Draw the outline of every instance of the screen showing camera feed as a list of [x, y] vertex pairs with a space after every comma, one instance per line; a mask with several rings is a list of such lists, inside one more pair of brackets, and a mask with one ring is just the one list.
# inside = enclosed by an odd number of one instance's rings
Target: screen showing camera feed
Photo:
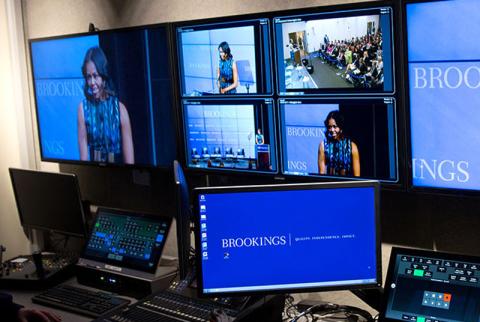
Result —
[[283, 165], [283, 173], [289, 175], [322, 176], [333, 177], [366, 178], [387, 181], [397, 181], [397, 156], [395, 103], [392, 98], [364, 98], [352, 99], [345, 98], [341, 99], [313, 99], [293, 100], [281, 99], [279, 103], [280, 107], [280, 124]]
[[185, 131], [186, 156], [189, 168], [219, 169], [273, 173], [277, 172], [273, 100], [269, 99], [245, 100], [240, 101], [232, 100], [211, 100], [207, 101], [183, 100], [183, 108]]
[[181, 86], [183, 96], [230, 95], [253, 95], [272, 94], [271, 67], [269, 27], [268, 19], [260, 19], [240, 22], [221, 23], [182, 27], [177, 28], [177, 39]]
[[[408, 36], [408, 61], [411, 147], [412, 155], [411, 166], [412, 184], [416, 187], [480, 191], [480, 145], [478, 145], [480, 112], [480, 49], [474, 36], [480, 32], [480, 2], [473, 0], [444, 1], [409, 3], [406, 7], [406, 17]], [[446, 45], [445, 40], [455, 38], [453, 47]], [[452, 25], [459, 26], [452, 29]]]
[[107, 32], [90, 35], [41, 40], [34, 40], [30, 43], [37, 116], [42, 159], [46, 161], [69, 162], [80, 162], [104, 164], [121, 164], [168, 167], [175, 157], [175, 132], [171, 104], [171, 84], [168, 60], [167, 38], [166, 29], [160, 28]]
[[392, 19], [392, 8], [379, 8], [331, 13], [313, 14], [276, 18], [274, 20], [276, 54], [277, 58], [278, 87], [280, 95], [294, 94], [351, 93], [393, 92], [394, 88], [393, 66]]

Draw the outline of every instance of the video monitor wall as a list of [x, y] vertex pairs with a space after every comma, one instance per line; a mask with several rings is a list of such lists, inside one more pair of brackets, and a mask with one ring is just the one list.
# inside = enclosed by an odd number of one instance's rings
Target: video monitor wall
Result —
[[30, 40], [30, 44], [38, 126], [42, 160], [47, 161], [102, 164], [124, 164], [142, 166], [152, 166], [169, 167], [176, 155], [175, 144], [175, 132], [171, 104], [171, 78], [167, 40], [167, 32], [165, 27], [154, 27], [112, 31], [55, 38]]
[[277, 64], [277, 82], [279, 95], [312, 95], [338, 93], [349, 94], [394, 93], [394, 57], [392, 23], [392, 8], [387, 7], [369, 9], [341, 11], [314, 14], [308, 13], [292, 16], [274, 17], [275, 45], [275, 52]]
[[231, 95], [273, 95], [271, 67], [272, 62], [270, 50], [269, 19], [255, 19], [246, 21], [224, 22], [177, 27], [177, 46], [179, 61], [181, 92], [182, 96]]
[[451, 1], [438, 1], [407, 3], [406, 8], [409, 90], [410, 109], [411, 169], [412, 183], [414, 187], [471, 190], [480, 190], [480, 145], [478, 144], [480, 112], [480, 49], [474, 36], [480, 32], [480, 2], [473, 0], [453, 0]]
[[394, 181], [398, 179], [395, 99], [391, 98], [361, 98], [295, 99], [279, 100], [280, 118], [280, 125], [283, 167], [283, 173], [290, 175], [302, 175], [336, 177], [350, 177], [373, 178], [385, 181]]
[[275, 128], [274, 115], [274, 103], [272, 99], [246, 99], [203, 100], [183, 99], [183, 107], [187, 166], [192, 168], [262, 172], [277, 173]]

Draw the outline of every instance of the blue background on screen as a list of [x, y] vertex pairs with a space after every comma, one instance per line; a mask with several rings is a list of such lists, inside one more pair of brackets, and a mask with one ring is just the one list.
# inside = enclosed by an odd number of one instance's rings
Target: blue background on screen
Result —
[[82, 75], [81, 68], [86, 51], [91, 47], [99, 45], [97, 35], [89, 36], [32, 42], [31, 47], [33, 74], [36, 92], [37, 114], [41, 139], [40, 143], [43, 157], [51, 159], [79, 160], [79, 151], [77, 137], [77, 109], [80, 102], [84, 97], [83, 90], [84, 80]]
[[320, 142], [323, 142], [325, 129], [324, 122], [329, 112], [340, 109], [338, 104], [281, 104], [282, 122], [282, 143], [284, 162], [284, 171], [291, 173], [294, 172], [307, 174], [310, 173], [318, 173], [318, 149]]
[[[240, 287], [244, 286], [372, 279], [376, 279], [376, 240], [374, 188], [351, 188], [266, 192], [249, 192], [221, 194], [204, 194], [204, 202], [199, 195], [200, 205], [205, 205], [206, 219], [200, 223], [206, 223], [207, 245], [201, 250], [208, 253], [207, 259], [202, 259], [204, 288]], [[222, 248], [222, 239], [234, 238], [257, 237], [263, 236], [286, 236], [286, 245], [257, 247]], [[341, 236], [354, 234], [354, 238], [347, 238], [316, 240], [298, 240], [301, 238], [319, 236]], [[226, 252], [229, 258], [224, 259]]]
[[480, 149], [478, 120], [480, 120], [480, 48], [474, 36], [480, 33], [480, 2], [473, 0], [455, 0], [438, 2], [407, 4], [408, 49], [412, 155], [412, 176], [414, 186], [468, 189], [480, 190]]
[[[188, 95], [196, 95], [196, 92], [214, 93], [218, 94], [217, 77], [217, 70], [219, 63], [218, 45], [223, 41], [227, 41], [234, 59], [239, 67], [237, 62], [247, 60], [250, 66], [251, 76], [253, 80], [253, 84], [249, 84], [249, 93], [257, 93], [254, 30], [254, 26], [247, 26], [245, 27], [240, 27], [193, 31], [181, 33], [181, 53], [183, 73], [183, 94]], [[239, 69], [239, 80], [240, 84], [237, 88], [237, 93], [247, 93], [246, 87], [242, 86], [242, 73]]]
[[229, 147], [236, 153], [239, 148], [245, 149], [245, 156], [255, 158], [255, 130], [254, 105], [185, 105], [186, 111], [186, 128], [187, 154], [191, 159], [191, 152], [194, 147], [200, 153], [203, 147], [207, 147], [209, 153], [213, 153], [215, 147], [220, 147], [222, 156]]

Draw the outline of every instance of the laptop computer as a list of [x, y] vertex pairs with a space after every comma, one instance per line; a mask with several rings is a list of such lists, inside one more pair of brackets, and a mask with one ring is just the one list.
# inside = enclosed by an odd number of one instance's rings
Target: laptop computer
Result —
[[428, 250], [419, 250], [393, 247], [385, 285], [384, 301], [380, 316], [380, 321], [392, 322], [397, 321], [438, 322], [480, 322], [480, 257], [437, 252]]

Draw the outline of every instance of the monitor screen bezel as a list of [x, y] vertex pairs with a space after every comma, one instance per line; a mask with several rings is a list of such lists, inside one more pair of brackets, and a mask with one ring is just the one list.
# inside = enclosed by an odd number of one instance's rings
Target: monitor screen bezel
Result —
[[[85, 166], [94, 166], [112, 168], [143, 169], [164, 169], [166, 170], [171, 168], [170, 161], [164, 165], [158, 164], [148, 164], [136, 163], [132, 164], [74, 160], [66, 159], [61, 159], [45, 157], [43, 153], [41, 128], [39, 123], [40, 119], [38, 111], [37, 92], [34, 75], [33, 60], [32, 44], [38, 42], [53, 40], [57, 40], [81, 37], [90, 36], [97, 36], [103, 34], [107, 34], [119, 32], [124, 32], [149, 29], [164, 29], [167, 42], [167, 49], [169, 62], [168, 63], [171, 67], [174, 59], [171, 54], [172, 41], [170, 36], [171, 32], [171, 23], [158, 23], [138, 26], [119, 28], [104, 30], [97, 30], [90, 32], [85, 32], [34, 38], [28, 39], [28, 59], [33, 97], [36, 124], [34, 126], [37, 130], [40, 155], [40, 161], [47, 162]], [[176, 122], [175, 103], [176, 99], [174, 86], [175, 82], [174, 73], [174, 68], [170, 67], [169, 74], [171, 85], [169, 94], [173, 105], [169, 106], [172, 122]], [[172, 134], [172, 140], [175, 144], [175, 155], [178, 155], [178, 143], [177, 132], [175, 129]]]
[[395, 96], [398, 90], [398, 83], [397, 79], [399, 72], [398, 63], [396, 57], [396, 52], [398, 45], [395, 34], [397, 11], [397, 7], [394, 3], [387, 1], [380, 1], [372, 4], [368, 3], [363, 3], [356, 5], [347, 4], [334, 6], [318, 7], [299, 9], [288, 11], [272, 12], [272, 27], [274, 32], [273, 41], [273, 53], [277, 67], [279, 63], [279, 59], [277, 49], [275, 19], [293, 19], [303, 17], [322, 15], [335, 15], [343, 13], [350, 14], [347, 16], [360, 16], [352, 13], [365, 11], [378, 10], [386, 8], [390, 9], [390, 22], [391, 28], [390, 32], [391, 46], [392, 90], [388, 91], [372, 90], [367, 91], [354, 89], [342, 88], [320, 88], [305, 92], [301, 89], [295, 89], [291, 91], [280, 92], [280, 80], [278, 67], [275, 68], [275, 80], [276, 94], [281, 97], [314, 96], [312, 97], [329, 96], [371, 96], [375, 95], [386, 96]]
[[[139, 271], [147, 273], [154, 273], [156, 271], [166, 245], [172, 225], [173, 218], [169, 216], [127, 209], [110, 208], [104, 207], [98, 207], [92, 224], [92, 228], [88, 237], [85, 243], [80, 257], [86, 259], [100, 263], [105, 264], [106, 267], [121, 268], [119, 269], [125, 268]], [[164, 236], [163, 240], [157, 254], [154, 258], [156, 265], [151, 268], [142, 268], [134, 265], [122, 263], [105, 258], [103, 258], [87, 255], [86, 254], [91, 236], [94, 230], [94, 226], [98, 219], [98, 215], [102, 212], [107, 212], [105, 213], [121, 216], [127, 216], [139, 218], [145, 218], [151, 220], [161, 220], [167, 223], [167, 227]]]
[[[278, 126], [277, 124], [278, 118], [276, 104], [276, 100], [271, 97], [255, 97], [239, 98], [229, 96], [231, 97], [219, 98], [186, 98], [180, 99], [179, 109], [181, 113], [179, 129], [180, 128], [182, 135], [181, 145], [183, 145], [183, 150], [185, 163], [185, 168], [192, 172], [208, 174], [216, 174], [223, 175], [227, 173], [230, 175], [241, 175], [268, 176], [274, 176], [280, 173], [280, 169], [279, 149], [280, 145], [279, 138], [277, 131]], [[247, 105], [256, 102], [264, 104], [269, 101], [270, 106], [266, 107], [272, 109], [272, 124], [271, 135], [273, 138], [275, 144], [271, 144], [273, 151], [272, 164], [277, 168], [273, 171], [236, 168], [206, 167], [195, 167], [191, 165], [187, 143], [187, 133], [188, 129], [187, 122], [187, 115], [185, 108], [186, 103], [191, 102], [202, 102], [213, 105], [216, 103], [221, 104], [228, 101], [233, 106], [236, 100], [239, 105]]]
[[[38, 171], [25, 169], [15, 168], [9, 168], [9, 172], [17, 209], [21, 225], [25, 228], [35, 229], [67, 235], [82, 238], [88, 237], [88, 231], [86, 215], [83, 202], [82, 201], [81, 193], [78, 178], [75, 174], [71, 173], [54, 172]], [[20, 207], [18, 207], [19, 201], [18, 192], [16, 188], [15, 181], [15, 177], [17, 173], [21, 173], [34, 176], [37, 175], [56, 177], [61, 176], [71, 181], [71, 185], [75, 188], [78, 203], [77, 204], [79, 210], [81, 214], [81, 220], [83, 223], [83, 228], [82, 226], [83, 233], [73, 232], [68, 231], [60, 229], [53, 229], [45, 226], [39, 225], [33, 225], [25, 223], [24, 215]]]
[[480, 257], [455, 253], [443, 252], [438, 252], [433, 250], [398, 247], [394, 246], [391, 250], [390, 258], [388, 266], [387, 274], [385, 280], [385, 285], [384, 289], [383, 298], [381, 302], [380, 313], [380, 321], [389, 322], [397, 322], [400, 320], [395, 320], [385, 317], [388, 303], [389, 299], [391, 295], [389, 284], [391, 283], [395, 273], [395, 268], [396, 258], [398, 254], [409, 256], [436, 257], [436, 258], [449, 259], [457, 261], [472, 262], [476, 262], [480, 263]]
[[[399, 184], [401, 180], [400, 177], [400, 170], [399, 135], [398, 112], [398, 108], [396, 98], [388, 96], [358, 97], [346, 97], [342, 96], [330, 97], [295, 97], [284, 97], [277, 100], [279, 136], [278, 140], [279, 142], [279, 158], [281, 165], [279, 172], [286, 177], [304, 177], [320, 179], [341, 180], [347, 181], [354, 180], [377, 180], [383, 183], [390, 184]], [[282, 127], [284, 120], [282, 114], [281, 105], [285, 101], [293, 101], [298, 100], [303, 104], [307, 104], [310, 102], [322, 102], [331, 103], [335, 101], [350, 101], [383, 100], [384, 101], [390, 99], [394, 110], [393, 128], [394, 138], [394, 160], [396, 169], [395, 174], [396, 175], [395, 179], [383, 179], [363, 177], [341, 176], [337, 176], [317, 174], [295, 174], [286, 172], [285, 166], [284, 153], [285, 146], [284, 143], [284, 131]]]
[[[178, 86], [178, 95], [180, 99], [196, 99], [207, 98], [205, 99], [238, 98], [272, 97], [276, 94], [275, 81], [273, 45], [273, 39], [271, 25], [270, 12], [262, 13], [242, 15], [224, 16], [213, 18], [177, 22], [172, 24], [172, 30], [174, 40], [172, 46], [174, 51], [176, 63], [175, 69], [178, 76], [177, 82]], [[270, 60], [266, 62], [263, 61], [264, 57], [260, 57], [260, 61], [256, 61], [257, 67], [257, 75], [263, 75], [263, 81], [270, 81], [271, 93], [233, 94], [220, 94], [216, 93], [208, 96], [190, 96], [184, 93], [185, 81], [183, 75], [183, 57], [180, 36], [182, 28], [202, 28], [212, 26], [212, 29], [220, 29], [224, 26], [239, 24], [248, 25], [249, 22], [254, 23], [260, 23], [264, 19], [268, 25], [268, 32], [267, 39], [269, 43], [267, 48], [263, 48]], [[266, 72], [266, 63], [269, 67]]]
[[[197, 292], [200, 297], [239, 296], [262, 295], [288, 293], [297, 293], [314, 292], [338, 290], [348, 290], [372, 288], [380, 288], [382, 284], [382, 266], [380, 224], [380, 185], [378, 181], [370, 180], [362, 181], [337, 182], [321, 183], [274, 184], [268, 185], [229, 186], [221, 187], [211, 187], [195, 188], [193, 192], [194, 199], [195, 243], [195, 256], [197, 271]], [[299, 190], [336, 189], [335, 188], [374, 188], [375, 215], [376, 261], [376, 276], [377, 282], [365, 284], [336, 286], [300, 288], [287, 288], [241, 292], [224, 292], [214, 293], [204, 292], [203, 285], [202, 258], [200, 231], [200, 209], [198, 201], [201, 194], [214, 194], [252, 192], [286, 191]]]
[[445, 0], [403, 0], [402, 7], [402, 23], [404, 27], [403, 34], [403, 52], [404, 62], [402, 70], [403, 72], [404, 98], [405, 114], [405, 135], [407, 144], [406, 145], [406, 169], [405, 180], [407, 183], [407, 192], [420, 194], [421, 195], [433, 195], [451, 197], [451, 196], [466, 197], [474, 197], [480, 195], [480, 187], [477, 189], [473, 189], [451, 188], [438, 186], [416, 185], [413, 182], [413, 162], [412, 164], [413, 151], [411, 127], [411, 115], [410, 92], [409, 81], [410, 77], [408, 61], [408, 36], [407, 13], [407, 6], [411, 4], [432, 3], [440, 2]]

